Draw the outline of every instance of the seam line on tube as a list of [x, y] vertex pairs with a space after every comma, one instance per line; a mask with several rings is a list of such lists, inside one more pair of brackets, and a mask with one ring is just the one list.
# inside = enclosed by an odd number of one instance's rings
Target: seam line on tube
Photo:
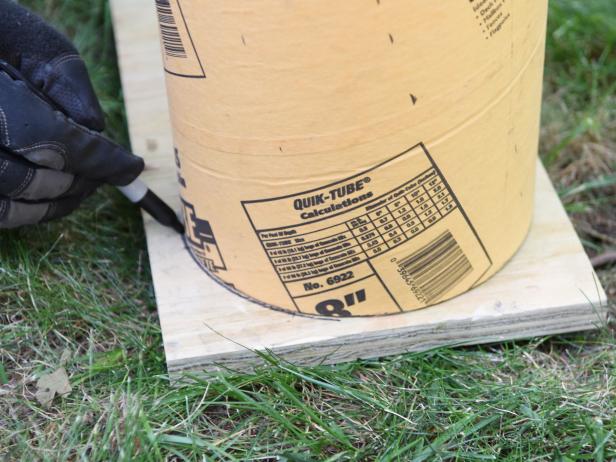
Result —
[[[539, 49], [545, 43], [545, 39], [542, 35], [535, 45], [528, 59], [508, 85], [503, 88], [488, 104], [445, 133], [430, 141], [431, 144], [439, 142], [458, 132], [462, 129], [467, 126], [487, 112], [503, 100], [511, 91], [513, 87], [517, 84], [532, 62], [535, 58]], [[354, 144], [347, 144], [333, 148], [282, 155], [273, 152], [265, 154], [243, 152], [226, 150], [211, 146], [203, 143], [199, 143], [201, 147], [208, 149], [216, 153], [255, 157], [274, 157], [278, 158], [307, 156], [335, 152], [352, 147], [365, 145], [386, 138], [405, 130], [398, 130]], [[307, 140], [315, 137], [308, 136], [303, 137], [272, 139], [252, 138], [246, 139], [242, 138], [224, 137], [214, 134], [202, 133], [202, 136], [212, 136], [221, 139], [248, 144], [256, 142], [276, 144]], [[363, 131], [367, 131], [372, 126], [366, 126], [343, 131], [339, 133], [349, 133]], [[203, 132], [203, 129], [190, 125], [194, 129]], [[208, 168], [195, 161], [192, 162], [207, 169]]]

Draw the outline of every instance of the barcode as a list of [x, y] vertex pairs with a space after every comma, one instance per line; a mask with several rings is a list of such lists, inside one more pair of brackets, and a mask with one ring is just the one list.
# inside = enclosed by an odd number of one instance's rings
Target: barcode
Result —
[[169, 0], [156, 0], [156, 5], [161, 31], [161, 35], [164, 48], [166, 55], [175, 58], [187, 58], [187, 54], [178, 29]]
[[450, 232], [446, 231], [420, 250], [398, 261], [398, 268], [405, 280], [410, 283], [416, 296], [427, 304], [436, 300], [454, 286], [473, 269], [468, 259]]

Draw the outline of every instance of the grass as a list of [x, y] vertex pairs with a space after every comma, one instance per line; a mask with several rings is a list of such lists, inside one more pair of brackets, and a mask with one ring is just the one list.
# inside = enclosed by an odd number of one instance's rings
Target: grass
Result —
[[[139, 213], [112, 190], [106, 189], [91, 198], [83, 209], [59, 223], [0, 234], [0, 460], [277, 460], [287, 461], [406, 460], [508, 460], [603, 461], [616, 460], [616, 335], [610, 328], [587, 334], [549, 337], [497, 345], [438, 350], [329, 367], [299, 368], [271, 355], [263, 355], [269, 364], [250, 374], [228, 374], [213, 382], [200, 381], [177, 388], [169, 387]], [[592, 255], [616, 246], [616, 29], [614, 0], [555, 0], [551, 1], [541, 154], [588, 252]], [[73, 38], [88, 61], [109, 120], [109, 134], [120, 141], [127, 142], [109, 13], [105, 0], [27, 0], [27, 4], [46, 15]], [[58, 367], [64, 350], [71, 353], [66, 365], [74, 391], [45, 410], [34, 399], [36, 377]], [[616, 295], [616, 269], [608, 267], [598, 273], [613, 300]]]

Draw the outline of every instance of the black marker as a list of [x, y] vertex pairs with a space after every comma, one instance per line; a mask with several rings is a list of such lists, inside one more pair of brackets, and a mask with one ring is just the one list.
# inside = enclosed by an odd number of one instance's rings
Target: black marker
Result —
[[140, 179], [136, 179], [129, 185], [117, 188], [121, 193], [133, 203], [137, 205], [144, 210], [158, 222], [163, 225], [171, 228], [181, 234], [184, 234], [185, 228], [172, 208], [168, 205], [148, 188]]

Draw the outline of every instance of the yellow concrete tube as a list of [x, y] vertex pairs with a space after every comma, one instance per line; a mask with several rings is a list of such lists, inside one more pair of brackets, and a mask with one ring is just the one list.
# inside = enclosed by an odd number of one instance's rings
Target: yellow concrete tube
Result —
[[157, 0], [162, 44], [189, 250], [207, 273], [237, 293], [272, 308], [309, 315], [345, 317], [393, 314], [433, 305], [473, 288], [497, 272], [520, 246], [530, 226], [538, 137], [547, 9], [547, 0], [465, 0], [441, 2], [418, 0], [258, 0], [247, 2], [223, 0]]

